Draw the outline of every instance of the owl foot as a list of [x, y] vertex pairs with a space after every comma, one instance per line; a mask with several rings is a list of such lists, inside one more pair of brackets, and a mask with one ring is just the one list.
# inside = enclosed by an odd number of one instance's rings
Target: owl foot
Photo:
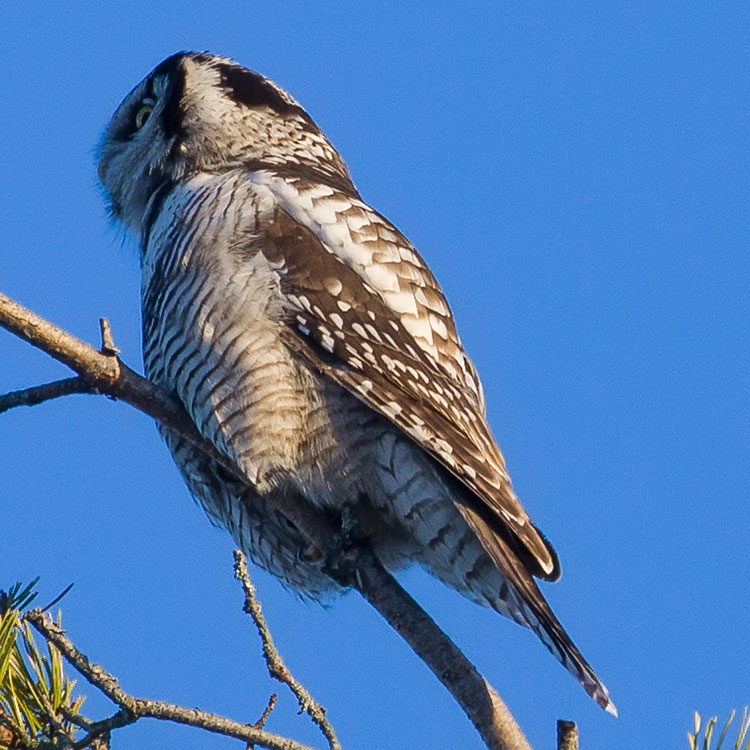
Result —
[[359, 521], [353, 505], [347, 505], [343, 506], [337, 519], [339, 528], [333, 537], [332, 544], [322, 566], [323, 571], [336, 581], [340, 586], [349, 587], [357, 583], [359, 570], [370, 553], [367, 537], [358, 531]]

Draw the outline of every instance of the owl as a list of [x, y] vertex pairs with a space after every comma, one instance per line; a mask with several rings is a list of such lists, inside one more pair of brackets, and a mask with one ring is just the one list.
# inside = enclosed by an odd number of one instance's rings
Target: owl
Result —
[[313, 555], [305, 555], [305, 537], [277, 508], [291, 496], [333, 519], [352, 519], [376, 557], [391, 571], [416, 563], [447, 585], [531, 629], [602, 707], [616, 714], [608, 692], [555, 617], [534, 580], [560, 578], [559, 558], [517, 499], [502, 456], [486, 420], [483, 387], [460, 341], [444, 293], [420, 255], [399, 230], [361, 198], [341, 157], [302, 106], [278, 85], [224, 57], [183, 51], [164, 60], [128, 94], [113, 115], [100, 148], [98, 172], [114, 218], [140, 239], [144, 368], [148, 379], [176, 393], [199, 432], [237, 469], [234, 476], [167, 428], [161, 431], [189, 489], [214, 523], [226, 528], [251, 558], [300, 594], [320, 601], [341, 587]]

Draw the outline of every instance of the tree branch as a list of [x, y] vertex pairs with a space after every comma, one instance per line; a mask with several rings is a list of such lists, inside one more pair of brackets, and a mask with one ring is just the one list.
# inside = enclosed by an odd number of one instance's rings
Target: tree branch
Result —
[[21, 406], [33, 406], [60, 397], [75, 394], [89, 394], [96, 393], [96, 389], [89, 383], [81, 377], [72, 377], [37, 386], [12, 392], [0, 396], [0, 413]]
[[[529, 746], [516, 722], [496, 692], [447, 636], [370, 553], [356, 572], [354, 586], [409, 644], [453, 695], [492, 750], [529, 750]], [[234, 476], [245, 482], [236, 466], [200, 435], [179, 401], [169, 392], [152, 384], [122, 363], [113, 353], [115, 348], [110, 336], [104, 343], [103, 352], [97, 350], [0, 293], [0, 325], [70, 367], [96, 391], [127, 402], [188, 441]], [[322, 555], [335, 547], [335, 530], [323, 515], [290, 493], [283, 499], [278, 497], [277, 508]], [[126, 701], [131, 698], [123, 693], [121, 697]]]
[[[170, 392], [148, 381], [119, 360], [106, 323], [102, 323], [103, 351], [99, 351], [6, 296], [0, 292], [0, 326], [50, 355], [72, 369], [92, 387], [92, 391], [123, 401], [150, 416], [161, 425], [170, 429], [213, 460], [231, 475], [242, 481], [246, 481], [234, 464], [199, 433], [179, 400]], [[313, 547], [324, 549], [333, 535], [324, 518], [293, 498], [280, 498], [275, 501], [278, 508], [300, 531]]]
[[94, 723], [87, 738], [89, 743], [92, 739], [116, 728], [131, 724], [141, 718], [149, 717], [193, 726], [262, 746], [271, 750], [313, 750], [311, 747], [252, 726], [236, 722], [216, 714], [193, 708], [188, 708], [165, 702], [134, 697], [121, 689], [116, 678], [99, 665], [93, 664], [83, 653], [79, 651], [58, 625], [39, 608], [26, 612], [24, 617], [47, 641], [52, 643], [69, 663], [91, 684], [100, 690], [121, 709], [109, 719]]
[[330, 750], [342, 750], [332, 726], [326, 717], [326, 711], [294, 677], [284, 662], [275, 645], [262, 613], [261, 605], [257, 598], [255, 588], [249, 576], [245, 555], [237, 548], [234, 552], [234, 576], [242, 585], [245, 598], [243, 610], [251, 616], [261, 638], [264, 658], [271, 676], [288, 686], [299, 702], [300, 712], [306, 712], [320, 728], [329, 743]]

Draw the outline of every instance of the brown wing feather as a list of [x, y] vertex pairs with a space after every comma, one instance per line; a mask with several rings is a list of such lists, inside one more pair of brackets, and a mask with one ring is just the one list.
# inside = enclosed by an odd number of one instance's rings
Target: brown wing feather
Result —
[[512, 490], [503, 459], [477, 403], [476, 396], [444, 371], [427, 353], [423, 352], [386, 303], [353, 271], [325, 248], [315, 234], [278, 208], [273, 221], [267, 227], [261, 251], [278, 271], [289, 304], [287, 343], [304, 359], [403, 430], [476, 495], [493, 515], [495, 530], [510, 539], [520, 558], [533, 574], [553, 581], [560, 577], [560, 567], [553, 549], [532, 523]]

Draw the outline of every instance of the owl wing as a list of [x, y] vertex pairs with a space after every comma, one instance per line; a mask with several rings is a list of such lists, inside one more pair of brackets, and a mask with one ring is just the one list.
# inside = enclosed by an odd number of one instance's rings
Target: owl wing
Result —
[[[300, 356], [399, 427], [469, 489], [489, 530], [500, 535], [534, 575], [555, 581], [561, 572], [553, 549], [531, 521], [513, 491], [503, 459], [485, 419], [483, 395], [475, 372], [458, 339], [450, 310], [435, 279], [409, 242], [391, 225], [359, 200], [337, 193], [317, 197], [318, 211], [314, 210], [315, 202], [300, 189], [294, 199], [277, 194], [273, 214], [267, 216], [260, 250], [277, 271], [288, 308], [286, 341]], [[321, 218], [336, 218], [327, 231]], [[288, 179], [283, 182], [283, 190], [295, 189]]]
[[[606, 687], [565, 632], [536, 585], [533, 576], [553, 579], [559, 577], [559, 564], [551, 546], [531, 522], [512, 490], [502, 458], [485, 420], [480, 391], [465, 384], [421, 346], [383, 296], [324, 242], [315, 230], [294, 218], [280, 205], [267, 215], [262, 236], [255, 236], [253, 243], [277, 272], [288, 308], [283, 333], [287, 346], [310, 365], [341, 386], [406, 433], [471, 492], [457, 494], [454, 500], [459, 512], [516, 593], [516, 600], [526, 621], [557, 659], [578, 678], [586, 691], [608, 712], [617, 714]], [[439, 293], [439, 288], [430, 275], [433, 293]]]

